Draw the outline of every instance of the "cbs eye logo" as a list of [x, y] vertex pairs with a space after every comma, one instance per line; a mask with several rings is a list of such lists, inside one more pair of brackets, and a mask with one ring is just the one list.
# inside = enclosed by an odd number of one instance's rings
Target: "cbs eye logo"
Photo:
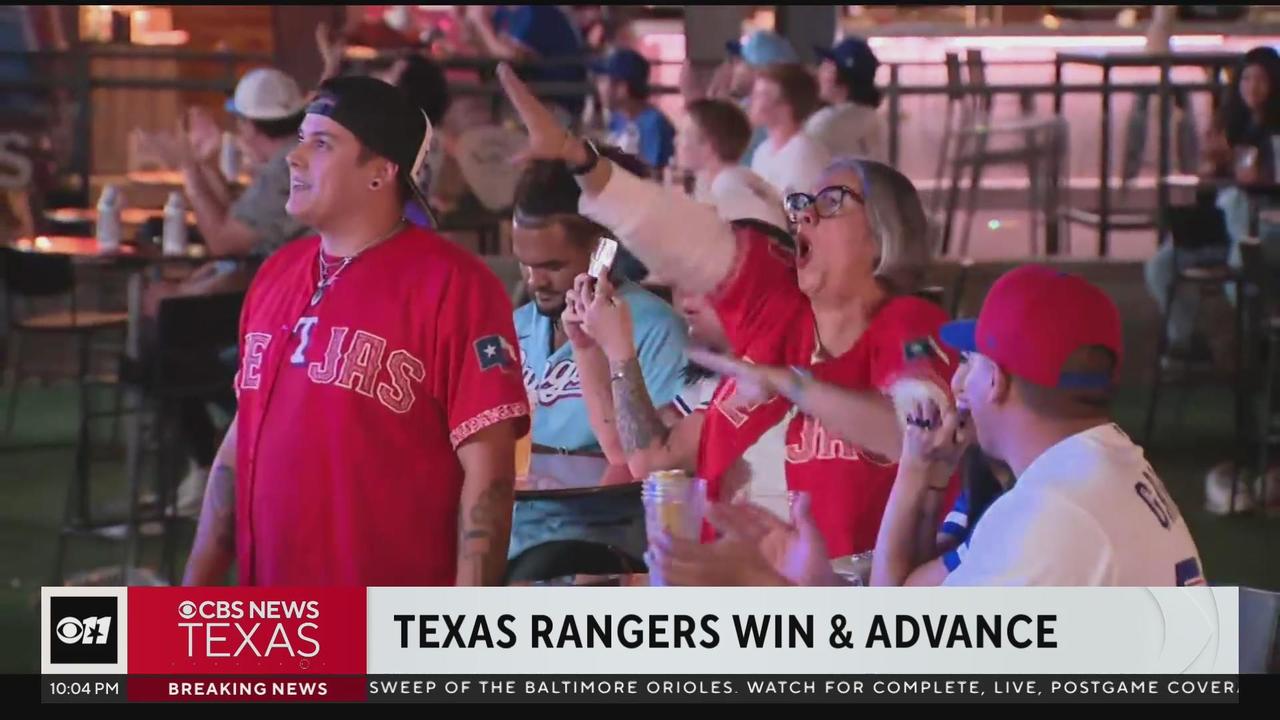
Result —
[[118, 658], [117, 597], [51, 597], [50, 602], [50, 663], [55, 664], [115, 664]]

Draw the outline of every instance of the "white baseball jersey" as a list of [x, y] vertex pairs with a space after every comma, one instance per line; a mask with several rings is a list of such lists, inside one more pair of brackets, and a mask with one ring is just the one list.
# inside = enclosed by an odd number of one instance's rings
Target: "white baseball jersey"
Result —
[[1202, 585], [1205, 581], [1197, 549], [1177, 508], [1141, 451], [1117, 425], [1106, 423], [1067, 438], [1044, 452], [1019, 476], [1013, 488], [996, 500], [979, 520], [963, 563], [944, 581], [947, 585], [1134, 586]]

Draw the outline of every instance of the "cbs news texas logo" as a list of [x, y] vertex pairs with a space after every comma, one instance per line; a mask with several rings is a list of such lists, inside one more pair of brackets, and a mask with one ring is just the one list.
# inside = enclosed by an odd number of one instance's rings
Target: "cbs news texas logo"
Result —
[[43, 588], [42, 593], [42, 673], [115, 673], [123, 671], [126, 643], [125, 588]]
[[366, 592], [364, 588], [259, 588], [255, 587], [167, 588], [132, 588], [129, 594], [129, 610], [133, 619], [128, 657], [129, 672], [137, 674], [298, 674], [359, 674], [365, 671]]

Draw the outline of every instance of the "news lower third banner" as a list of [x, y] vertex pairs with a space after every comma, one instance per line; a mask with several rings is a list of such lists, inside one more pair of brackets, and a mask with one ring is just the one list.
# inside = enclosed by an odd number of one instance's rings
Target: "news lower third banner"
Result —
[[418, 701], [422, 702], [715, 701], [1151, 701], [1235, 702], [1239, 700], [1239, 596], [1236, 588], [706, 588], [530, 587], [514, 588], [44, 588], [42, 594], [42, 695], [45, 702], [116, 701]]

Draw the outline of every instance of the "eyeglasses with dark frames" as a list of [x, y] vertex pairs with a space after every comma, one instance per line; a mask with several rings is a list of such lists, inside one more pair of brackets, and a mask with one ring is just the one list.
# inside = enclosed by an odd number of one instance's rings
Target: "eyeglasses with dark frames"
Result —
[[794, 224], [798, 222], [798, 215], [812, 207], [815, 211], [818, 218], [830, 218], [839, 214], [843, 207], [846, 198], [852, 198], [860, 204], [865, 205], [865, 201], [862, 195], [846, 185], [824, 187], [815, 195], [797, 192], [787, 195], [784, 201], [784, 209], [790, 223]]

